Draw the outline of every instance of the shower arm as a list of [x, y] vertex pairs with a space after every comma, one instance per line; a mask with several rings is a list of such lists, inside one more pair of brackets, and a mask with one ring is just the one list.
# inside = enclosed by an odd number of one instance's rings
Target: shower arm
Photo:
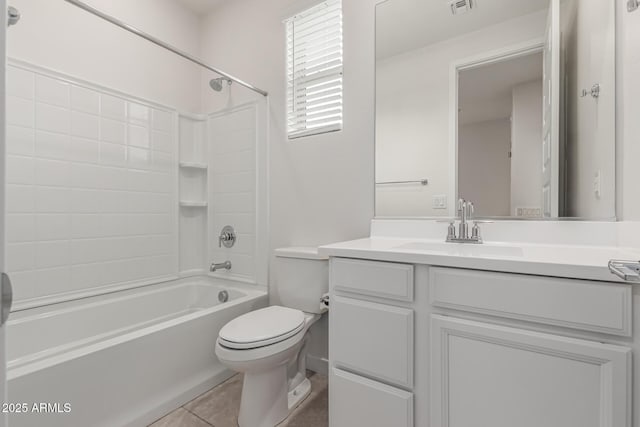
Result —
[[79, 0], [63, 0], [117, 26], [138, 36], [154, 44], [172, 52], [181, 57], [236, 83], [264, 96], [269, 96], [267, 92], [207, 64], [202, 60], [187, 53], [173, 46], [168, 44], [157, 38], [136, 28], [97, 9]]

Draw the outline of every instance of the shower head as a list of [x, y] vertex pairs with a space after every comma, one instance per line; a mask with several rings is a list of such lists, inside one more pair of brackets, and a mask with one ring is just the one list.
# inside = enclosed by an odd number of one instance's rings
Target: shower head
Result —
[[218, 92], [222, 90], [223, 86], [223, 82], [227, 81], [228, 86], [232, 84], [232, 80], [223, 77], [219, 77], [221, 78], [212, 79], [209, 83], [212, 89]]

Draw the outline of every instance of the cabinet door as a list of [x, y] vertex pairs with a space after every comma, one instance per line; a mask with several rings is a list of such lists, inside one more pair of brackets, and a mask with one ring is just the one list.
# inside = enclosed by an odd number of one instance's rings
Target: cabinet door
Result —
[[413, 427], [413, 397], [412, 393], [333, 368], [330, 377], [330, 399], [329, 406], [331, 427], [353, 427], [357, 426], [376, 427]]
[[368, 302], [333, 295], [331, 302], [329, 355], [332, 366], [343, 368], [399, 386], [409, 388], [413, 387], [413, 360], [414, 352], [413, 329], [413, 310]]
[[442, 427], [476, 427], [480, 426], [503, 427], [631, 427], [630, 401], [631, 393], [631, 352], [628, 348], [435, 315], [431, 319], [432, 363], [431, 425]]

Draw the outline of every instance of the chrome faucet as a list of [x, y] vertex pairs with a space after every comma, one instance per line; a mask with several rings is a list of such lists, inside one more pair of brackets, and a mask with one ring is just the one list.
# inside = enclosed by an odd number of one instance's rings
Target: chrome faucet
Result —
[[222, 263], [212, 263], [210, 267], [210, 271], [212, 272], [216, 272], [216, 271], [221, 269], [230, 270], [232, 266], [231, 262], [230, 261], [226, 261]]
[[458, 202], [458, 212], [460, 221], [458, 234], [456, 236], [455, 220], [451, 220], [449, 224], [446, 241], [452, 243], [468, 243], [481, 244], [483, 242], [479, 225], [480, 221], [473, 220], [474, 225], [471, 229], [471, 236], [469, 236], [469, 223], [472, 219], [474, 214], [474, 206], [472, 202], [461, 199]]

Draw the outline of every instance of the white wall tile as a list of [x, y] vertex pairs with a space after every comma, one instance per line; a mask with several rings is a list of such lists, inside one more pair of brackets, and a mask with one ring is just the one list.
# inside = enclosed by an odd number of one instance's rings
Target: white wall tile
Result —
[[215, 153], [229, 153], [233, 152], [251, 150], [255, 149], [256, 140], [255, 137], [255, 132], [253, 129], [249, 130], [242, 130], [230, 132], [219, 132], [216, 128], [212, 128], [211, 143], [212, 151]]
[[71, 190], [63, 187], [35, 187], [35, 211], [41, 213], [63, 213], [70, 212], [71, 204]]
[[137, 124], [148, 125], [150, 118], [150, 111], [149, 107], [133, 102], [128, 102], [128, 120], [133, 123], [139, 123]]
[[99, 144], [97, 141], [75, 137], [71, 137], [69, 145], [68, 160], [79, 162], [99, 163], [99, 152]]
[[[35, 189], [33, 186], [23, 185], [16, 185], [8, 183], [6, 190], [6, 208], [8, 213], [20, 213], [35, 212]], [[8, 162], [11, 162], [10, 158]]]
[[255, 195], [252, 193], [217, 193], [213, 202], [213, 209], [215, 213], [253, 213], [255, 208]]
[[126, 121], [126, 102], [121, 98], [105, 94], [101, 94], [101, 115], [104, 117], [120, 121]]
[[153, 130], [151, 137], [151, 145], [155, 150], [159, 150], [165, 152], [173, 152], [172, 141], [172, 137], [170, 133], [159, 131]]
[[35, 92], [37, 101], [64, 107], [70, 107], [70, 85], [63, 81], [45, 76], [41, 75], [36, 75], [35, 82]]
[[250, 172], [246, 172], [223, 174], [215, 174], [212, 176], [210, 181], [212, 185], [211, 191], [215, 193], [242, 192], [250, 192], [255, 190], [255, 176], [253, 171]]
[[35, 183], [44, 186], [52, 186], [69, 187], [71, 182], [70, 164], [67, 161], [40, 159], [35, 159]]
[[71, 291], [71, 276], [69, 267], [59, 267], [55, 268], [42, 270], [37, 270], [35, 280], [36, 292], [44, 292], [49, 295], [67, 292]]
[[7, 214], [6, 219], [6, 238], [8, 243], [27, 242], [35, 241], [35, 216], [32, 214]]
[[35, 106], [33, 101], [13, 96], [7, 96], [7, 109], [6, 113], [7, 115], [6, 119], [8, 125], [15, 125], [24, 127], [33, 128], [35, 121]]
[[108, 119], [103, 118], [100, 122], [100, 140], [103, 141], [112, 143], [125, 144], [126, 142], [126, 128], [124, 122]]
[[43, 158], [64, 160], [68, 156], [70, 143], [70, 137], [66, 134], [55, 133], [42, 131], [35, 131], [35, 152], [37, 156]]
[[169, 153], [154, 150], [152, 153], [152, 159], [153, 169], [163, 171], [171, 170], [177, 166], [174, 161], [173, 156]]
[[33, 100], [35, 96], [35, 75], [33, 72], [16, 67], [10, 66], [7, 69], [7, 94]]
[[81, 112], [73, 111], [72, 116], [71, 135], [79, 137], [98, 140], [99, 136], [99, 119], [97, 116]]
[[71, 233], [70, 235], [72, 239], [80, 239], [95, 238], [104, 236], [102, 229], [102, 214], [73, 214], [71, 217]]
[[57, 106], [36, 102], [36, 128], [40, 130], [68, 134], [70, 130], [71, 114], [70, 110]]
[[34, 163], [33, 158], [20, 156], [9, 155], [7, 162], [7, 170], [6, 175], [8, 184], [33, 184], [35, 180], [34, 169]]
[[140, 148], [132, 147], [128, 147], [128, 165], [133, 168], [142, 169], [152, 169], [152, 164], [151, 153], [149, 150]]
[[74, 290], [87, 289], [85, 288], [99, 286], [104, 283], [101, 281], [102, 277], [101, 271], [102, 267], [102, 264], [84, 264], [80, 265], [71, 265], [71, 288]]
[[9, 66], [10, 87], [7, 138], [7, 265], [16, 285], [16, 299], [39, 297], [105, 285], [160, 277], [176, 273], [177, 253], [173, 246], [176, 230], [174, 221], [177, 202], [175, 179], [177, 162], [173, 137], [173, 114], [110, 94], [70, 83], [74, 79], [60, 79]]
[[70, 196], [70, 210], [74, 213], [101, 213], [103, 204], [102, 201], [103, 194], [107, 193], [100, 190], [94, 190], [72, 189]]
[[35, 252], [35, 259], [36, 269], [42, 269], [64, 266], [69, 264], [70, 256], [70, 252], [69, 241], [65, 240], [61, 241], [41, 241], [36, 243]]
[[128, 144], [134, 146], [145, 148], [150, 148], [150, 143], [149, 132], [147, 128], [139, 125], [130, 124], [128, 127], [129, 131], [128, 138]]
[[117, 166], [127, 166], [127, 147], [119, 144], [101, 143], [100, 146], [100, 163], [104, 165]]
[[96, 115], [100, 115], [100, 95], [97, 91], [77, 86], [71, 86], [71, 108], [74, 110]]
[[255, 163], [256, 163], [254, 151], [251, 150], [245, 151], [225, 153], [221, 153], [213, 156], [211, 168], [216, 173], [222, 174], [223, 173], [246, 172], [255, 170]]
[[13, 154], [31, 156], [34, 154], [35, 144], [35, 133], [33, 129], [18, 126], [8, 125], [7, 128], [7, 154]]
[[11, 272], [16, 271], [22, 271], [32, 269], [35, 267], [35, 243], [11, 243], [6, 245], [7, 252], [6, 257], [6, 269]]
[[26, 271], [16, 272], [12, 272], [11, 277], [13, 292], [14, 301], [18, 301], [28, 299], [33, 297], [35, 293], [35, 284], [36, 272], [32, 270], [28, 270]]
[[35, 217], [35, 236], [37, 241], [63, 240], [69, 238], [71, 225], [71, 214], [37, 214]]
[[129, 183], [127, 175], [128, 171], [127, 169], [112, 167], [108, 167], [102, 166], [97, 172], [99, 177], [100, 187], [98, 187], [102, 189], [115, 190], [127, 190]]
[[213, 216], [213, 223], [219, 226], [220, 228], [227, 224], [231, 225], [232, 224], [237, 233], [250, 234], [255, 234], [256, 227], [255, 224], [256, 222], [254, 213], [238, 214], [233, 214], [215, 213]]
[[74, 163], [70, 165], [71, 171], [71, 186], [75, 188], [94, 189], [100, 189], [103, 184], [101, 181], [100, 171], [102, 167], [96, 164], [78, 163]]

